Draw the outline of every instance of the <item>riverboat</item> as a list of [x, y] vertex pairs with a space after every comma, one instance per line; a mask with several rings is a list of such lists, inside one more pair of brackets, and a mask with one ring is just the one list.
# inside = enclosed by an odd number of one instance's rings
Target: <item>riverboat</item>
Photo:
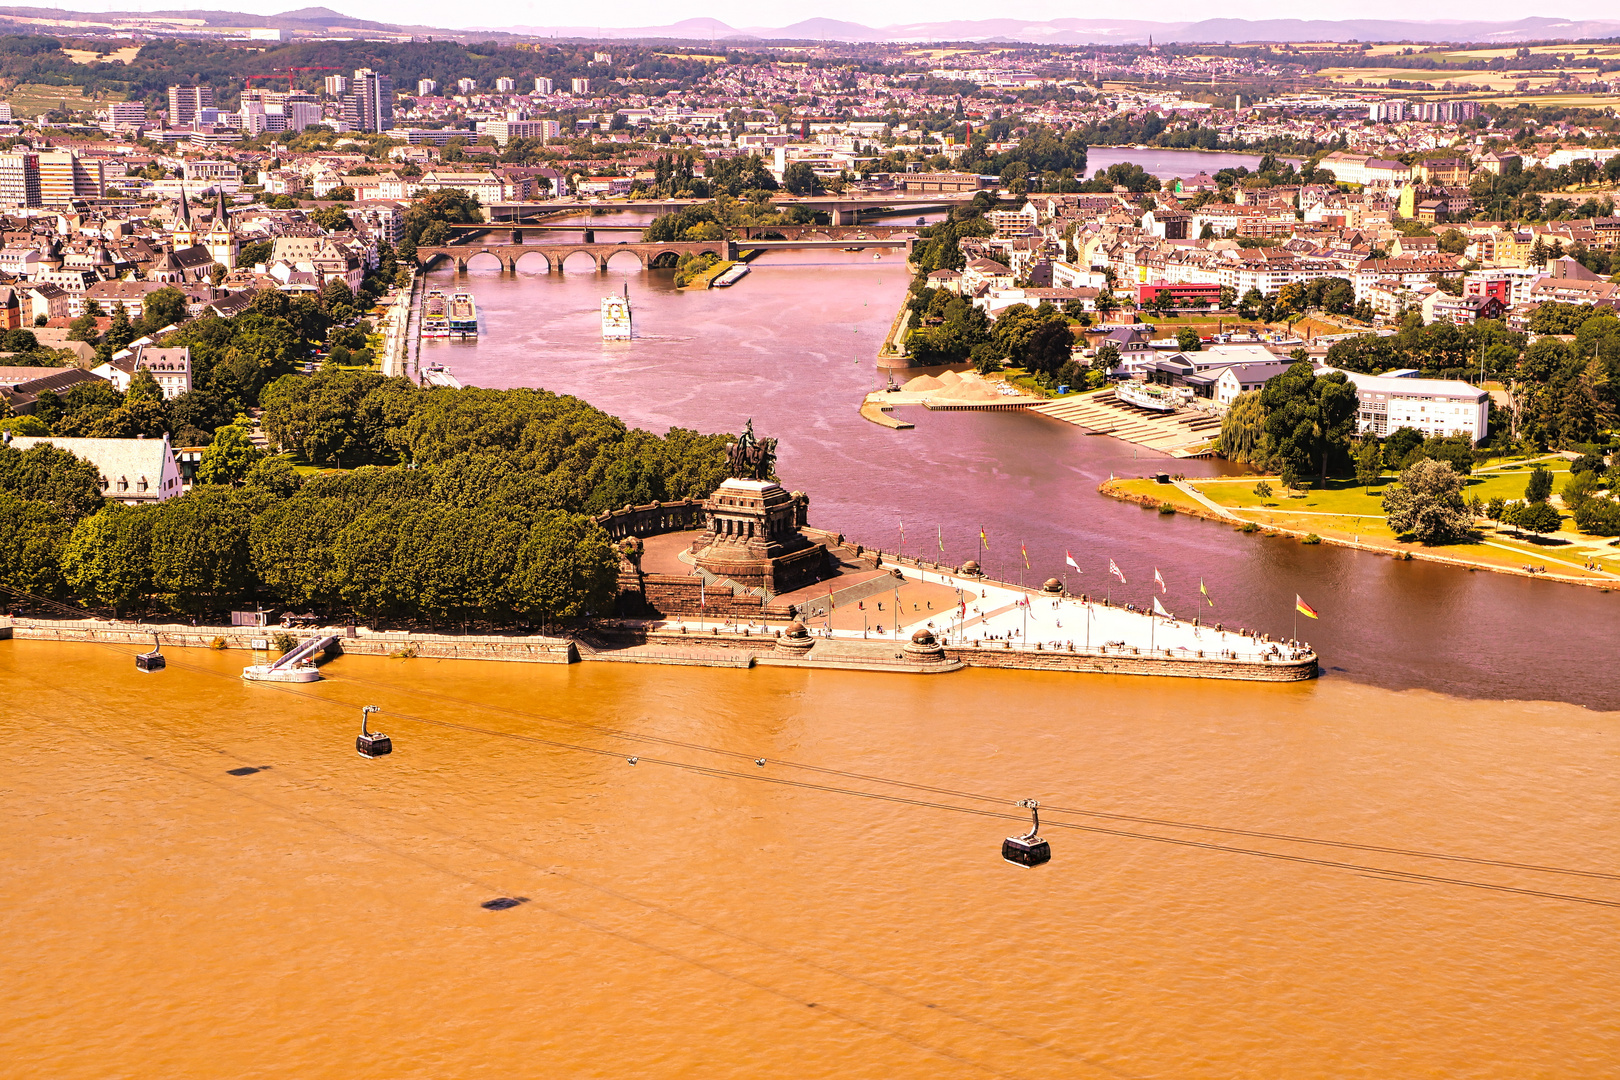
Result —
[[448, 307], [448, 336], [454, 338], [477, 337], [479, 333], [476, 304], [472, 294], [463, 291], [452, 294]]
[[436, 364], [422, 369], [420, 381], [423, 386], [433, 386], [451, 389], [461, 389], [462, 385], [456, 377], [445, 366]]
[[630, 340], [632, 336], [632, 313], [626, 284], [623, 295], [611, 295], [603, 298], [601, 305], [602, 336], [604, 340]]
[[1115, 395], [1118, 400], [1137, 407], [1160, 412], [1171, 412], [1177, 408], [1177, 399], [1167, 388], [1156, 384], [1128, 380], [1115, 384]]
[[447, 300], [441, 289], [429, 289], [425, 298], [421, 326], [421, 335], [425, 338], [448, 338], [450, 331]]
[[250, 665], [244, 668], [242, 676], [245, 680], [282, 683], [304, 683], [322, 680], [322, 676], [313, 662], [306, 662], [278, 667], [271, 664]]
[[739, 262], [734, 265], [723, 273], [712, 282], [712, 287], [717, 288], [729, 287], [751, 272], [750, 268], [747, 264]]

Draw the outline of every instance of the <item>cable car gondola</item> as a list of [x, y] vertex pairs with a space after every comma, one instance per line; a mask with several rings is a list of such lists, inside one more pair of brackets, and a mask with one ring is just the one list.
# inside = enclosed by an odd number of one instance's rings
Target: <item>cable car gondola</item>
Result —
[[166, 661], [161, 651], [160, 641], [154, 633], [154, 648], [149, 652], [137, 655], [135, 659], [137, 670], [144, 672], [154, 672], [162, 670], [166, 667]]
[[356, 749], [360, 755], [370, 759], [392, 753], [391, 739], [385, 734], [370, 732], [366, 726], [370, 713], [381, 710], [376, 706], [364, 706], [362, 714], [362, 732], [356, 739]]
[[1007, 862], [1027, 868], [1031, 868], [1051, 861], [1050, 843], [1039, 837], [1038, 801], [1031, 799], [1017, 801], [1016, 806], [1029, 808], [1032, 813], [1032, 828], [1025, 836], [1005, 838], [1002, 849], [1002, 856]]

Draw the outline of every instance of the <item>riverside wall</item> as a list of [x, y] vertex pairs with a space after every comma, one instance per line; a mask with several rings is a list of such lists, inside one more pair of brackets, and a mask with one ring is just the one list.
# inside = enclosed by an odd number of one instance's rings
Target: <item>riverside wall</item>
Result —
[[334, 650], [355, 655], [409, 656], [440, 659], [466, 659], [540, 663], [574, 663], [580, 656], [572, 639], [546, 636], [452, 635], [405, 632], [377, 634], [361, 628], [350, 638], [342, 627], [287, 632], [278, 627], [194, 627], [182, 624], [131, 624], [92, 620], [41, 620], [17, 618], [0, 629], [0, 636], [17, 639], [107, 644], [150, 650], [155, 640], [161, 647], [255, 651], [255, 642], [270, 642], [277, 633], [292, 633], [301, 640], [334, 634], [340, 639]]
[[1298, 659], [1243, 661], [1213, 657], [1158, 657], [1117, 650], [1112, 652], [1043, 650], [1023, 648], [998, 648], [996, 642], [978, 646], [946, 646], [946, 656], [967, 666], [1037, 671], [1057, 671], [1102, 674], [1141, 675], [1270, 682], [1291, 682], [1308, 680], [1318, 675], [1318, 660], [1314, 653]]

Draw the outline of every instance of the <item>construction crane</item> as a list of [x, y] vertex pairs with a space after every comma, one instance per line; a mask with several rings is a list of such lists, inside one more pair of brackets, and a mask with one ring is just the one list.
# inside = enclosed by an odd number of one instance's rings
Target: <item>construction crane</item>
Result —
[[273, 74], [247, 76], [244, 81], [244, 90], [250, 90], [255, 79], [263, 80], [267, 79], [288, 78], [290, 92], [295, 86], [295, 73], [321, 71], [341, 71], [341, 68], [326, 66], [314, 67], [278, 67], [272, 69]]

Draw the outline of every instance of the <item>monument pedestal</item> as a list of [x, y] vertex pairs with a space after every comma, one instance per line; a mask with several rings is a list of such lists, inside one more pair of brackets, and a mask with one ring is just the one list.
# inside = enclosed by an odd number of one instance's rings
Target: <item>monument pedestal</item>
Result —
[[818, 581], [826, 570], [828, 554], [824, 545], [813, 542], [799, 531], [806, 524], [808, 500], [801, 492], [789, 493], [774, 481], [731, 478], [726, 480], [704, 504], [705, 532], [692, 544], [693, 560], [699, 569], [749, 588], [760, 588], [773, 595], [792, 591]]

